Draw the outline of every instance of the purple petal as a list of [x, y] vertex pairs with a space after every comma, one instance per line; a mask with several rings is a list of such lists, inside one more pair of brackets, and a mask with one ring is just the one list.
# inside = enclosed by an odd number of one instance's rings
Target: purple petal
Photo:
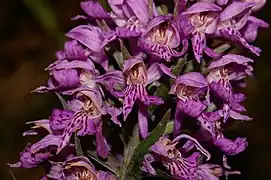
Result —
[[38, 142], [32, 145], [31, 150], [32, 153], [35, 153], [47, 147], [52, 146], [58, 146], [61, 140], [61, 136], [57, 135], [49, 134], [46, 136]]
[[89, 25], [82, 25], [73, 29], [66, 34], [67, 37], [74, 39], [78, 41], [84, 45], [91, 50], [95, 52], [100, 52], [102, 47], [101, 46], [101, 38], [100, 40], [101, 30], [97, 27]]
[[219, 98], [226, 102], [230, 102], [232, 99], [232, 88], [230, 84], [231, 83], [227, 83], [227, 86], [226, 87], [221, 83], [212, 82], [209, 86], [213, 93]]
[[155, 63], [153, 64], [152, 64], [148, 70], [148, 80], [147, 84], [150, 84], [155, 81], [159, 79], [160, 79], [160, 77], [164, 74], [165, 74], [174, 79], [177, 77], [172, 73], [170, 68], [169, 68], [163, 64], [159, 63]]
[[148, 154], [147, 154], [144, 156], [143, 165], [141, 168], [142, 171], [149, 173], [153, 175], [156, 175], [156, 171], [155, 170], [152, 166], [151, 163], [155, 161], [155, 160], [152, 155]]
[[228, 2], [228, 0], [216, 0], [217, 4], [221, 6], [226, 5]]
[[249, 64], [247, 63], [253, 62], [253, 60], [249, 58], [239, 55], [233, 54], [228, 54], [226, 55], [225, 55], [221, 58], [218, 60], [211, 62], [211, 63], [208, 68], [208, 69], [212, 69], [222, 67], [227, 65], [231, 63], [234, 63], [246, 66]]
[[244, 115], [243, 115], [235, 111], [231, 110], [230, 110], [229, 114], [230, 112], [230, 117], [236, 120], [240, 120], [249, 121], [253, 119], [248, 116]]
[[79, 85], [80, 85], [79, 75], [77, 70], [73, 69], [68, 69], [66, 70], [54, 70], [51, 72], [53, 77], [57, 83], [61, 86], [66, 87], [75, 87]]
[[219, 147], [222, 151], [228, 155], [234, 155], [238, 154], [243, 151], [245, 150], [248, 145], [246, 138], [238, 138], [234, 141], [233, 141], [229, 139], [223, 138], [219, 138], [214, 140], [214, 144]]
[[137, 103], [138, 105], [139, 110], [138, 115], [138, 124], [141, 137], [144, 139], [148, 136], [148, 118], [147, 120], [148, 114], [148, 107], [142, 103]]
[[160, 97], [154, 96], [149, 96], [147, 91], [145, 87], [146, 86], [141, 85], [137, 85], [136, 88], [137, 95], [138, 99], [146, 105], [148, 106], [151, 105], [160, 105], [164, 103], [164, 102]]
[[202, 59], [204, 48], [205, 50], [206, 44], [206, 38], [204, 34], [202, 33], [196, 33], [192, 38], [192, 43], [194, 55], [198, 63], [200, 63]]
[[91, 17], [94, 18], [110, 18], [108, 14], [103, 8], [99, 2], [89, 1], [85, 1], [80, 3], [81, 7], [85, 12], [87, 14]]
[[134, 90], [135, 87], [131, 85], [129, 87], [128, 85], [129, 91], [128, 91], [129, 93], [124, 97], [123, 106], [123, 112], [124, 120], [126, 120], [128, 116], [132, 110], [132, 109], [137, 98], [137, 95], [135, 91]]
[[94, 120], [92, 119], [89, 119], [82, 121], [82, 125], [80, 129], [77, 133], [78, 136], [92, 135], [96, 133], [96, 129], [95, 127]]
[[205, 79], [202, 74], [201, 74], [197, 72], [189, 72], [185, 74], [180, 76], [176, 79], [175, 84], [182, 84], [188, 86], [199, 88], [204, 88], [208, 86], [208, 85]]
[[147, 24], [149, 20], [148, 2], [147, 0], [136, 0], [138, 1], [130, 0], [126, 0], [126, 2], [130, 7], [131, 9], [139, 20], [144, 24]]
[[121, 38], [130, 38], [137, 37], [141, 35], [141, 32], [136, 32], [138, 31], [128, 29], [125, 27], [117, 27], [116, 30], [116, 35]]
[[68, 110], [66, 110], [54, 109], [52, 113], [52, 114], [49, 119], [50, 121], [50, 126], [54, 131], [63, 130], [67, 127], [70, 122], [70, 120], [74, 113]]
[[107, 158], [108, 154], [108, 146], [106, 140], [103, 135], [102, 128], [102, 122], [100, 122], [96, 127], [96, 150], [99, 156], [103, 158]]
[[198, 2], [192, 5], [192, 6], [188, 8], [186, 12], [182, 13], [184, 15], [190, 15], [196, 13], [206, 12], [215, 11], [220, 11], [223, 9], [215, 4], [206, 2]]
[[121, 114], [122, 110], [123, 109], [119, 109], [109, 105], [106, 105], [106, 107], [108, 114], [112, 115], [111, 116], [111, 120], [116, 124], [119, 125], [120, 128], [122, 126], [120, 122], [119, 121], [117, 116], [119, 116]]
[[128, 59], [128, 60], [124, 62], [123, 68], [123, 72], [125, 73], [129, 71], [136, 65], [140, 63], [144, 63], [142, 59], [136, 58], [132, 58]]
[[194, 118], [200, 117], [198, 116], [204, 111], [202, 110], [206, 109], [206, 104], [205, 106], [202, 102], [193, 100], [181, 101], [183, 100], [178, 100], [177, 105], [176, 109], [177, 108], [178, 108], [184, 113]]
[[235, 2], [233, 3], [228, 6], [221, 12], [219, 18], [220, 16], [220, 21], [225, 21], [230, 19], [242, 13], [242, 12], [250, 10], [255, 4], [254, 3], [240, 2]]

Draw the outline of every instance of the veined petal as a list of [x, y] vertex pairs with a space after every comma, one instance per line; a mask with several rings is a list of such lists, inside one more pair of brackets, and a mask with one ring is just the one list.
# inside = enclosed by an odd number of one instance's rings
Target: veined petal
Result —
[[61, 140], [61, 135], [57, 135], [49, 134], [46, 136], [38, 142], [32, 145], [31, 150], [32, 153], [35, 153], [47, 147], [52, 146], [58, 146]]
[[126, 0], [126, 2], [130, 7], [136, 16], [143, 24], [147, 24], [149, 20], [148, 2], [147, 0], [136, 0], [138, 1], [130, 0]]
[[240, 32], [230, 27], [227, 28], [219, 30], [220, 34], [221, 32], [222, 37], [229, 39], [232, 41], [240, 44], [251, 51], [253, 53], [258, 56], [260, 55], [261, 49], [255, 46], [253, 46], [247, 43], [245, 39], [242, 36]]
[[200, 63], [202, 59], [203, 53], [206, 46], [206, 38], [204, 34], [205, 33], [196, 33], [192, 38], [192, 43], [194, 55], [198, 63]]
[[137, 95], [135, 90], [136, 88], [136, 86], [130, 85], [126, 88], [130, 88], [129, 89], [127, 94], [125, 94], [123, 105], [123, 112], [124, 120], [126, 120], [126, 119], [131, 111], [132, 111], [133, 105], [134, 105], [137, 98]]
[[208, 69], [212, 69], [222, 67], [227, 65], [231, 63], [234, 63], [246, 66], [249, 65], [247, 64], [253, 62], [253, 60], [249, 58], [239, 55], [233, 54], [228, 54], [223, 56], [222, 55], [222, 59], [221, 57], [220, 59], [216, 61], [212, 61], [209, 66]]

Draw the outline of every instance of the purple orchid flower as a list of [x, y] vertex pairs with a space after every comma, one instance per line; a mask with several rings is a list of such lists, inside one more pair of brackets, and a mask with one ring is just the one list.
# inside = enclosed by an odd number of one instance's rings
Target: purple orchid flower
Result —
[[32, 124], [36, 125], [34, 126], [29, 130], [23, 133], [24, 136], [29, 135], [36, 135], [38, 134], [37, 130], [40, 128], [46, 129], [49, 134], [47, 135], [42, 139], [33, 145], [29, 144], [25, 147], [24, 151], [20, 153], [20, 161], [14, 164], [7, 164], [11, 167], [16, 167], [31, 168], [36, 167], [42, 162], [48, 159], [51, 155], [52, 147], [57, 147], [60, 142], [62, 136], [54, 134], [51, 128], [50, 127], [49, 120], [43, 119], [45, 120], [39, 120], [31, 122], [25, 123], [28, 124]]
[[[246, 138], [240, 138], [238, 137], [235, 141], [225, 138], [223, 134], [222, 133], [224, 122], [220, 120], [223, 116], [222, 114], [221, 116], [219, 111], [214, 111], [216, 112], [206, 112], [202, 113], [198, 119], [199, 123], [200, 121], [201, 127], [204, 131], [201, 131], [201, 135], [198, 137], [202, 140], [206, 139], [207, 140], [211, 140], [214, 144], [216, 146], [227, 155], [235, 155], [245, 150], [248, 144], [246, 140]], [[207, 133], [203, 132], [206, 131]], [[205, 136], [207, 137], [202, 137]]]
[[116, 180], [116, 177], [112, 175], [109, 173], [102, 171], [97, 171], [90, 161], [85, 157], [81, 156], [78, 156], [67, 159], [65, 162], [51, 162], [51, 168], [48, 174], [47, 173], [43, 178], [47, 180], [52, 179], [69, 180], [78, 179], [87, 179], [108, 180]]
[[252, 42], [256, 40], [258, 33], [258, 28], [269, 28], [269, 24], [266, 22], [253, 16], [249, 16], [246, 24], [241, 30], [241, 34], [242, 33], [244, 38], [245, 38], [247, 42]]
[[57, 54], [58, 60], [45, 69], [50, 71], [51, 78], [48, 81], [48, 86], [42, 86], [33, 91], [41, 93], [51, 91], [59, 92], [63, 94], [68, 94], [78, 88], [83, 87], [87, 87], [91, 89], [97, 88], [95, 82], [91, 78], [95, 76], [99, 74], [99, 73], [95, 68], [94, 64], [88, 58], [87, 51], [83, 49], [81, 45], [80, 45], [75, 41], [66, 42], [64, 51], [59, 51]]
[[[139, 127], [140, 133], [143, 138], [147, 137], [148, 133], [148, 126], [147, 117], [148, 115], [147, 106], [152, 105], [159, 105], [163, 103], [162, 99], [156, 96], [149, 96], [146, 89], [146, 86], [157, 80], [164, 74], [166, 74], [174, 79], [176, 77], [171, 73], [169, 68], [162, 64], [155, 63], [151, 65], [149, 69], [147, 70], [145, 65], [142, 59], [138, 58], [132, 58], [124, 62], [123, 72], [117, 71], [108, 73], [97, 78], [97, 81], [106, 84], [109, 91], [115, 96], [119, 98], [124, 98], [123, 105], [123, 114], [125, 121], [132, 110], [135, 103], [138, 105], [139, 109], [138, 117]], [[121, 84], [125, 86], [122, 91], [118, 91], [114, 89], [117, 83]], [[114, 74], [116, 76], [111, 76]]]
[[228, 2], [228, 0], [197, 0], [200, 2], [205, 2], [212, 3], [216, 3], [221, 6], [223, 6], [227, 4]]
[[[232, 88], [231, 82], [237, 82], [243, 79], [247, 76], [252, 76], [253, 67], [248, 64], [254, 61], [253, 60], [239, 55], [229, 54], [224, 56], [220, 59], [211, 63], [208, 68], [210, 72], [206, 78], [209, 84], [209, 86], [214, 95], [224, 101], [223, 111], [222, 113], [224, 117], [224, 122], [230, 116], [236, 119], [244, 118], [244, 120], [250, 120], [250, 118], [246, 116], [243, 116], [237, 112], [242, 112], [246, 110], [239, 104], [245, 99], [241, 97], [243, 96], [237, 97], [241, 94], [234, 94]], [[240, 117], [238, 118], [238, 114]]]
[[[140, 0], [136, 1], [130, 0], [109, 0], [108, 3], [112, 9], [112, 12], [110, 12], [110, 16], [114, 21], [117, 25], [119, 27], [125, 27], [130, 30], [139, 32], [142, 27], [147, 24], [152, 17], [150, 16], [148, 0]], [[153, 6], [153, 10], [152, 14], [157, 17], [157, 13], [154, 3]]]
[[[145, 51], [152, 54], [157, 56], [166, 60], [170, 60], [172, 56], [173, 57], [179, 57], [183, 55], [187, 52], [188, 48], [188, 42], [184, 35], [181, 36], [183, 33], [178, 27], [176, 22], [173, 16], [169, 14], [170, 15], [158, 16], [156, 17], [150, 21], [146, 27], [145, 31], [142, 33], [141, 37], [138, 42], [139, 47]], [[179, 52], [175, 49], [179, 47], [182, 42], [182, 52]]]
[[[215, 33], [217, 29], [217, 26], [219, 13], [223, 9], [215, 4], [206, 2], [198, 2], [189, 7], [184, 13], [183, 11], [182, 16], [185, 16], [188, 20], [193, 29], [189, 29], [189, 32], [186, 32], [186, 34], [191, 34], [192, 36], [192, 43], [194, 55], [197, 61], [200, 63], [204, 52], [208, 55], [212, 57], [217, 57], [218, 55], [211, 49], [207, 47], [206, 42], [206, 37], [207, 35], [211, 35]], [[181, 28], [186, 29], [186, 26]], [[184, 24], [185, 26], [188, 24]]]
[[[78, 136], [83, 136], [88, 134], [91, 135], [96, 134], [96, 141], [97, 145], [96, 146], [98, 155], [106, 159], [108, 152], [108, 146], [106, 140], [103, 135], [102, 128], [102, 121], [101, 117], [109, 112], [112, 116], [112, 121], [120, 126], [121, 125], [117, 118], [120, 112], [110, 107], [105, 105], [103, 101], [100, 93], [96, 91], [82, 91], [77, 94], [77, 98], [68, 103], [70, 107], [75, 113], [71, 118], [62, 135], [61, 141], [59, 144], [57, 152], [58, 153], [67, 145], [71, 137], [73, 132], [76, 132]], [[111, 112], [107, 110], [111, 108]]]
[[87, 48], [88, 55], [89, 59], [90, 59], [95, 62], [102, 65], [102, 67], [106, 70], [108, 70], [108, 61], [103, 50], [104, 45], [113, 40], [107, 39], [103, 37], [103, 31], [98, 27], [89, 24], [87, 25], [81, 25], [69, 31], [66, 35], [66, 36], [79, 42], [85, 47]]
[[205, 103], [200, 100], [200, 96], [205, 92], [208, 91], [208, 85], [205, 79], [200, 73], [194, 72], [190, 72], [185, 74], [178, 77], [172, 86], [170, 92], [170, 94], [176, 94], [178, 98], [175, 115], [174, 122], [174, 133], [176, 136], [179, 132], [180, 133], [182, 122], [182, 117], [184, 114], [194, 118], [196, 118], [207, 108], [206, 103]]
[[197, 152], [187, 157], [183, 157], [183, 156], [176, 146], [180, 139], [186, 139], [193, 143], [191, 144], [194, 146], [207, 157], [207, 160], [209, 160], [211, 156], [208, 151], [203, 148], [198, 142], [197, 140], [187, 135], [183, 134], [175, 138], [173, 141], [172, 141], [167, 138], [162, 136], [154, 145], [150, 148], [151, 154], [146, 155], [144, 159], [143, 164], [142, 170], [155, 175], [155, 171], [152, 167], [151, 163], [156, 160], [158, 160], [170, 171], [171, 175], [175, 176], [178, 180], [179, 178], [184, 179], [199, 179], [196, 177], [201, 177], [204, 175], [208, 176], [207, 170], [203, 170], [199, 163], [199, 158], [200, 154]]
[[247, 21], [249, 14], [250, 16], [251, 10], [255, 5], [254, 3], [238, 2], [233, 2], [233, 3], [227, 6], [220, 14], [219, 18], [219, 22], [217, 26], [217, 30], [215, 34], [215, 36], [222, 37], [228, 39], [232, 41], [240, 44], [244, 47], [251, 51], [254, 54], [258, 56], [261, 51], [261, 49], [255, 46], [251, 45], [245, 40], [240, 31], [245, 25]]

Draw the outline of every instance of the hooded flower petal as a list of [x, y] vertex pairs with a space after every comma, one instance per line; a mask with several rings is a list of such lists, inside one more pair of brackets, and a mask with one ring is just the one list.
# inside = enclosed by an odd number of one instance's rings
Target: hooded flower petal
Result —
[[99, 2], [95, 2], [91, 0], [87, 0], [89, 1], [84, 1], [80, 3], [81, 7], [85, 12], [87, 15], [93, 18], [110, 18], [110, 16], [108, 14], [103, 8]]

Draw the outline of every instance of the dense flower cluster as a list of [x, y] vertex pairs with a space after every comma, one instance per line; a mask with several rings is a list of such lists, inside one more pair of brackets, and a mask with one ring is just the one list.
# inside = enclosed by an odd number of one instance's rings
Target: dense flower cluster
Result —
[[[231, 46], [239, 45], [258, 57], [262, 49], [251, 44], [256, 39], [259, 28], [268, 28], [268, 23], [253, 16], [253, 12], [257, 11], [264, 6], [266, 0], [200, 0], [196, 1], [178, 0], [173, 4], [174, 12], [169, 13], [155, 2], [146, 0], [108, 0], [110, 12], [106, 11], [98, 2], [89, 0], [80, 3], [85, 15], [77, 15], [72, 19], [87, 22], [69, 31], [66, 35], [69, 39], [65, 44], [64, 50], [56, 52], [57, 60], [46, 68], [50, 75], [47, 85], [39, 87], [34, 91], [39, 93], [52, 92], [58, 93], [68, 98], [67, 109], [54, 109], [50, 118], [27, 123], [35, 125], [23, 135], [37, 135], [41, 129], [46, 130], [47, 135], [35, 144], [28, 144], [20, 156], [20, 161], [15, 164], [8, 164], [13, 167], [33, 168], [45, 162], [50, 164], [49, 172], [41, 179], [96, 179], [100, 180], [117, 179], [117, 175], [97, 169], [85, 156], [76, 156], [74, 142], [70, 137], [91, 135], [95, 136], [95, 145], [97, 154], [101, 159], [106, 159], [110, 153], [111, 147], [107, 138], [104, 133], [105, 124], [110, 135], [110, 128], [121, 128], [132, 118], [131, 114], [137, 113], [139, 134], [141, 139], [147, 138], [150, 132], [149, 124], [152, 118], [150, 107], [163, 105], [165, 100], [151, 89], [160, 89], [162, 83], [168, 87], [167, 97], [172, 99], [170, 103], [175, 113], [173, 120], [174, 126], [171, 134], [162, 135], [157, 142], [151, 146], [142, 163], [141, 171], [156, 175], [155, 165], [160, 164], [176, 179], [195, 180], [219, 179], [220, 176], [226, 176], [241, 173], [231, 170], [226, 161], [226, 156], [235, 155], [245, 150], [248, 144], [246, 138], [238, 137], [233, 140], [226, 137], [223, 133], [229, 122], [233, 120], [249, 121], [251, 118], [243, 114], [246, 110], [242, 103], [246, 98], [243, 93], [236, 92], [236, 88], [245, 86], [244, 79], [248, 76], [253, 76], [253, 59], [239, 55], [217, 51], [212, 44], [216, 41], [226, 43]], [[224, 154], [220, 164], [209, 163], [211, 156], [207, 148], [216, 148]], [[186, 135], [184, 133], [186, 119], [194, 123], [197, 129]], [[179, 61], [184, 64], [183, 70], [177, 67]], [[190, 64], [191, 68], [184, 68]]]

